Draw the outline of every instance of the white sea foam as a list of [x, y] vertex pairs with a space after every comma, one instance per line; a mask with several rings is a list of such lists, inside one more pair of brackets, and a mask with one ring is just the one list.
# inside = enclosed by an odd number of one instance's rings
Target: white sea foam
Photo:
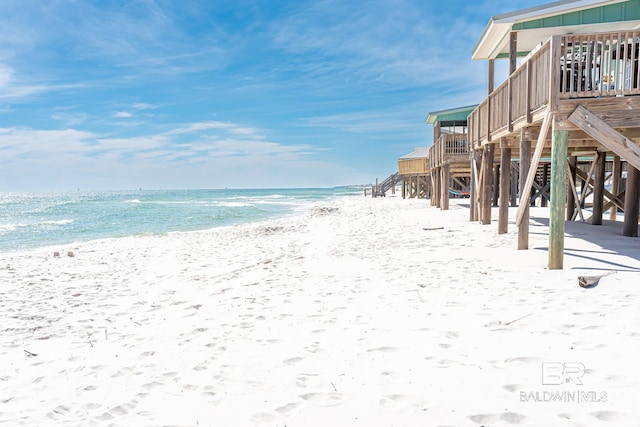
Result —
[[218, 205], [224, 207], [236, 208], [237, 207], [249, 207], [253, 205], [251, 203], [231, 202], [219, 202]]

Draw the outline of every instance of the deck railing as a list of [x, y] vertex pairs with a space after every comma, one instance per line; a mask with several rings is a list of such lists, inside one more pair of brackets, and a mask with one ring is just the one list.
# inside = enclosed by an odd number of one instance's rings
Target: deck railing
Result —
[[462, 158], [467, 159], [469, 154], [468, 135], [466, 134], [442, 134], [437, 140], [430, 149], [429, 154], [430, 166], [433, 168], [441, 166], [445, 162], [462, 157]]
[[515, 71], [483, 101], [478, 106], [468, 117], [469, 139], [474, 149], [479, 147], [482, 143], [507, 134], [532, 122], [538, 113], [542, 113], [548, 108], [553, 112], [557, 111], [559, 101], [566, 99], [597, 97], [610, 97], [640, 94], [640, 66], [638, 68], [640, 31], [627, 31], [625, 32], [554, 36], [534, 50], [523, 60]]

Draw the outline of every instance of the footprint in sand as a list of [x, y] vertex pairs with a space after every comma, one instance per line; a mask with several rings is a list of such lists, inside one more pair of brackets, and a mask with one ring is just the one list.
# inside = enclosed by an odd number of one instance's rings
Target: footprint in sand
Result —
[[395, 347], [384, 346], [382, 347], [373, 348], [366, 350], [369, 352], [376, 352], [389, 353], [394, 352], [399, 350], [399, 349]]
[[82, 406], [81, 408], [86, 411], [92, 411], [97, 409], [101, 407], [103, 405], [96, 403], [87, 403], [83, 405]]
[[279, 407], [275, 409], [275, 411], [281, 414], [286, 415], [290, 413], [303, 404], [300, 402], [296, 402], [294, 403], [289, 403], [285, 405]]
[[300, 395], [300, 398], [311, 403], [324, 407], [329, 407], [338, 405], [342, 403], [343, 398], [342, 394], [338, 393], [308, 393], [306, 394]]
[[144, 390], [149, 390], [153, 388], [158, 386], [162, 386], [163, 384], [159, 382], [155, 381], [141, 385]]
[[202, 371], [207, 369], [207, 365], [203, 363], [202, 363], [193, 367], [193, 370], [198, 371]]
[[523, 386], [518, 384], [509, 384], [502, 386], [503, 389], [509, 392], [516, 392], [523, 389]]
[[504, 361], [506, 363], [518, 362], [521, 363], [540, 363], [544, 361], [545, 360], [540, 358], [534, 357], [516, 357], [514, 358], [509, 358]]
[[397, 408], [411, 406], [415, 406], [417, 407], [424, 406], [420, 403], [416, 403], [409, 397], [405, 395], [401, 394], [389, 394], [381, 397], [379, 401], [379, 406], [386, 408]]
[[289, 365], [293, 365], [301, 362], [304, 359], [301, 357], [293, 357], [283, 361], [283, 363]]
[[127, 406], [131, 407], [133, 405], [120, 405], [110, 409], [110, 413], [114, 415], [119, 416], [126, 415], [128, 412], [127, 408], [123, 406]]
[[523, 415], [518, 413], [510, 412], [506, 412], [500, 415], [500, 420], [504, 421], [510, 424], [519, 424], [527, 418]]
[[106, 412], [97, 417], [96, 418], [101, 421], [108, 421], [113, 419], [114, 417], [113, 415], [108, 412]]
[[527, 418], [524, 415], [512, 412], [506, 412], [499, 415], [497, 414], [481, 414], [469, 416], [470, 419], [475, 422], [482, 425], [491, 424], [499, 420], [505, 422], [509, 424], [519, 424]]
[[271, 423], [275, 421], [276, 417], [275, 416], [268, 413], [263, 412], [261, 413], [257, 413], [252, 415], [250, 420], [254, 423]]
[[478, 424], [483, 424], [492, 423], [498, 419], [498, 416], [493, 414], [478, 414], [476, 415], [472, 415], [467, 418], [471, 419], [474, 422]]
[[599, 412], [594, 412], [589, 414], [596, 418], [603, 421], [615, 421], [619, 420], [625, 416], [620, 412], [614, 411], [597, 411]]

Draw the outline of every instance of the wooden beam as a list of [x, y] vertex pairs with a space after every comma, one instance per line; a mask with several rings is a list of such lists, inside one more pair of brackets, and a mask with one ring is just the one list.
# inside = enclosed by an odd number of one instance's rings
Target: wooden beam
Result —
[[567, 166], [568, 168], [568, 181], [572, 190], [571, 192], [568, 192], [567, 203], [567, 220], [572, 220], [574, 216], [576, 205], [578, 199], [577, 192], [575, 184], [575, 179], [576, 175], [575, 171], [577, 167], [577, 156], [570, 152], [570, 155]]
[[[590, 174], [589, 176], [583, 171], [579, 169], [576, 169], [576, 175], [583, 180], [584, 183], [582, 193], [587, 195], [586, 186], [594, 186], [594, 181]], [[608, 191], [609, 190], [604, 189], [603, 194], [613, 203], [617, 206], [624, 210], [624, 205], [619, 201], [617, 196]], [[584, 206], [584, 196], [580, 201], [580, 206]], [[592, 167], [596, 164], [593, 162]]]
[[550, 198], [549, 190], [551, 185], [549, 182], [542, 186], [538, 184], [534, 181], [532, 187], [535, 191], [531, 198], [531, 203], [535, 203], [534, 202], [539, 196], [541, 200], [541, 207], [546, 207], [547, 202]]
[[581, 191], [580, 205], [583, 209], [585, 205], [585, 200], [588, 195], [589, 186], [593, 186], [593, 177], [595, 170], [597, 157], [594, 157], [589, 170], [588, 174], [585, 175], [584, 172], [578, 169], [576, 170], [576, 174], [583, 179], [583, 183]]
[[551, 112], [547, 111], [544, 118], [537, 141], [532, 163], [529, 168], [526, 180], [524, 184], [521, 188], [520, 202], [516, 216], [516, 222], [519, 226], [522, 221], [524, 213], [524, 204], [528, 205], [529, 200], [529, 196], [533, 182], [535, 178], [536, 172], [543, 150], [547, 132], [548, 132], [551, 122]]
[[433, 170], [435, 171], [433, 175], [435, 181], [434, 185], [435, 193], [435, 198], [436, 202], [435, 207], [439, 208], [443, 205], [441, 204], [442, 196], [442, 176], [440, 172], [440, 168], [438, 167]]
[[509, 204], [511, 175], [511, 148], [502, 148], [501, 151], [500, 174], [500, 184], [499, 188], [500, 192], [499, 199], [499, 209], [498, 230], [498, 234], [504, 234], [508, 232], [508, 220]]
[[496, 164], [493, 168], [493, 183], [494, 183], [492, 191], [492, 206], [497, 208], [499, 199], [500, 185], [501, 179], [500, 181], [501, 171], [500, 164]]
[[[611, 190], [612, 194], [618, 194], [619, 190], [619, 184], [622, 170], [621, 165], [621, 160], [620, 156], [615, 155], [613, 160], [612, 167], [612, 185]], [[617, 207], [612, 205], [610, 212], [610, 220], [615, 221], [617, 217]]]
[[618, 193], [618, 194], [615, 199], [607, 201], [604, 205], [603, 210], [605, 211], [608, 209], [622, 209], [624, 212], [624, 203], [625, 191], [623, 190], [622, 192]]
[[562, 44], [560, 35], [553, 35], [550, 40], [550, 56], [548, 74], [550, 77], [549, 85], [548, 110], [552, 114], [557, 112], [559, 108], [559, 98], [560, 94], [559, 90], [560, 86], [560, 74], [556, 68], [559, 63], [562, 54], [561, 50]]
[[510, 34], [509, 55], [509, 75], [515, 72], [517, 63], [517, 32], [511, 30]]
[[[541, 196], [541, 200], [540, 207], [547, 207], [547, 202], [549, 199], [549, 195], [545, 192], [550, 188], [549, 177], [549, 169], [550, 165], [546, 162], [543, 166], [542, 184], [541, 188], [538, 189]], [[545, 197], [545, 193], [546, 195], [548, 197]]]
[[442, 178], [442, 183], [441, 181], [442, 189], [442, 193], [441, 210], [449, 210], [449, 181], [450, 177], [449, 170], [449, 164], [445, 163], [441, 168]]
[[564, 236], [565, 226], [565, 210], [567, 186], [566, 184], [567, 172], [566, 166], [568, 143], [568, 131], [562, 129], [562, 124], [554, 120], [552, 135], [552, 155], [551, 178], [551, 193], [550, 208], [549, 231], [549, 260], [548, 269], [563, 269]]
[[470, 187], [463, 182], [457, 177], [453, 176], [451, 176], [451, 180], [459, 185], [464, 191], [468, 191]]
[[490, 59], [488, 63], [488, 94], [490, 94], [494, 91], [495, 79], [495, 61], [494, 59]]
[[510, 161], [510, 174], [511, 178], [510, 187], [510, 207], [517, 207], [517, 198], [518, 176], [518, 171], [516, 168], [516, 163]]
[[580, 104], [569, 117], [569, 120], [599, 142], [609, 150], [626, 160], [631, 165], [637, 169], [640, 169], [640, 148], [632, 141], [614, 129]]
[[491, 223], [491, 206], [493, 179], [493, 168], [494, 144], [485, 145], [482, 161], [482, 168], [483, 174], [481, 192], [481, 224], [488, 225]]
[[[577, 193], [575, 182], [575, 168], [576, 167], [572, 168], [570, 160], [567, 164], [567, 180], [569, 181], [569, 185], [572, 191], [568, 194], [572, 196], [567, 200], [567, 220], [571, 221], [575, 218], [576, 214], [576, 208], [582, 222], [584, 222], [584, 218]], [[569, 203], [573, 204], [570, 211], [569, 209]], [[568, 213], [571, 212], [571, 214]]]
[[478, 171], [478, 182], [477, 189], [478, 187], [477, 196], [477, 203], [478, 221], [482, 222], [482, 194], [484, 175], [485, 177], [484, 169], [485, 165], [484, 158], [484, 152], [486, 147], [482, 147], [482, 153], [478, 152], [478, 156], [477, 160], [480, 164]]
[[479, 216], [477, 198], [479, 185], [478, 176], [477, 161], [479, 153], [474, 150], [470, 157], [471, 169], [471, 174], [470, 209], [470, 221], [478, 221]]
[[638, 237], [638, 221], [640, 197], [639, 198], [640, 182], [640, 172], [635, 168], [629, 165], [627, 166], [627, 175], [625, 199], [625, 205], [623, 231], [623, 236]]
[[599, 151], [595, 160], [596, 164], [594, 180], [593, 206], [592, 221], [592, 225], [602, 225], [604, 197], [605, 171], [606, 153]]
[[402, 198], [405, 199], [406, 199], [406, 179], [404, 175], [402, 177]]
[[[531, 144], [527, 137], [524, 128], [521, 133], [520, 152], [520, 163], [519, 167], [520, 171], [519, 176], [520, 200], [521, 205], [519, 207], [518, 212], [520, 212], [520, 207], [522, 207], [521, 215], [521, 220], [518, 224], [518, 250], [524, 250], [528, 249], [529, 235], [529, 203], [528, 192], [526, 197], [524, 197], [523, 189], [525, 189], [527, 173], [530, 168], [531, 148]], [[521, 206], [523, 202], [525, 206]]]

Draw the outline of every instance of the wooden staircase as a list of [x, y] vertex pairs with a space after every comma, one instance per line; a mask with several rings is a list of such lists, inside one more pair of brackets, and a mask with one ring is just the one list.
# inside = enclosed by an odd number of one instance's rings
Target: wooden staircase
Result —
[[393, 188], [402, 181], [402, 176], [397, 172], [396, 172], [388, 177], [381, 183], [377, 185], [373, 186], [372, 193], [372, 197], [385, 197], [388, 190]]

